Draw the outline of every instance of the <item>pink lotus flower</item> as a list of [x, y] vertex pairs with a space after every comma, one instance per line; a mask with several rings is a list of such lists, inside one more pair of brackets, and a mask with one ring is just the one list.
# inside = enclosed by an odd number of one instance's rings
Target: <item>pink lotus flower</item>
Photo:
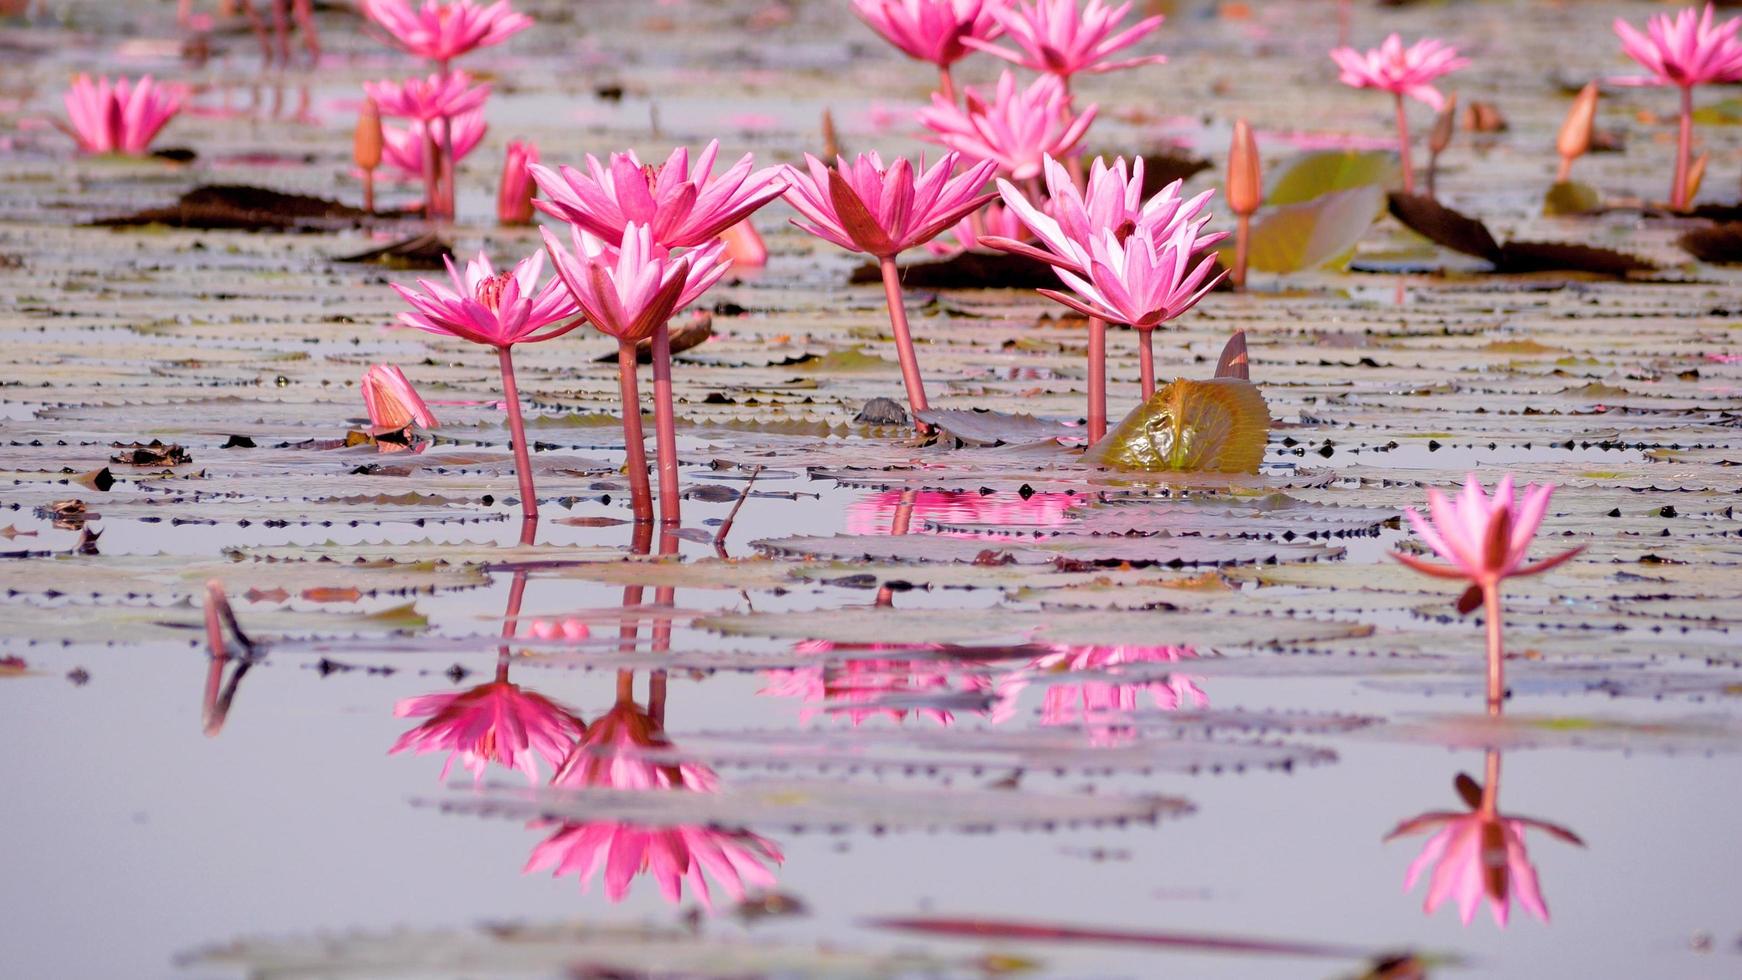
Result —
[[1708, 2], [1702, 12], [1698, 7], [1685, 8], [1675, 14], [1661, 13], [1648, 18], [1647, 34], [1642, 34], [1623, 19], [1617, 18], [1613, 25], [1627, 54], [1651, 72], [1651, 78], [1618, 79], [1622, 83], [1642, 85], [1670, 85], [1687, 88], [1703, 84], [1742, 81], [1742, 41], [1738, 41], [1738, 32], [1742, 30], [1742, 16], [1714, 26], [1714, 5]]
[[951, 151], [927, 172], [921, 159], [919, 177], [905, 157], [886, 168], [876, 153], [862, 154], [850, 165], [840, 156], [832, 170], [807, 153], [808, 175], [788, 166], [786, 199], [803, 217], [792, 221], [796, 226], [851, 251], [865, 251], [877, 257], [910, 410], [916, 415], [929, 407], [903, 303], [895, 256], [905, 249], [922, 245], [985, 204], [993, 195], [979, 193], [996, 168], [994, 161], [983, 160], [961, 175], [952, 177], [959, 155]]
[[1129, 1], [1111, 9], [1101, 0], [1089, 0], [1079, 11], [1078, 0], [1034, 0], [1030, 3], [1018, 3], [999, 12], [996, 19], [1020, 50], [1012, 50], [975, 38], [967, 39], [966, 45], [1041, 73], [1054, 75], [1068, 86], [1070, 76], [1081, 73], [1099, 73], [1165, 62], [1167, 57], [1160, 54], [1109, 61], [1114, 54], [1133, 45], [1160, 28], [1165, 18], [1159, 15], [1149, 17], [1122, 31], [1116, 29], [1133, 5]]
[[655, 244], [651, 229], [632, 222], [624, 228], [621, 248], [614, 247], [571, 225], [572, 254], [547, 227], [540, 229], [558, 275], [576, 304], [598, 330], [623, 342], [634, 343], [647, 337], [722, 278], [729, 265], [722, 260], [723, 245], [718, 240], [675, 257]]
[[363, 13], [387, 32], [393, 42], [410, 53], [441, 64], [479, 48], [500, 44], [515, 34], [532, 26], [531, 18], [513, 11], [508, 0], [500, 0], [486, 7], [469, 0], [425, 0], [420, 8], [414, 9], [410, 0], [362, 0]]
[[1521, 500], [1515, 501], [1513, 477], [1509, 474], [1499, 482], [1492, 497], [1487, 496], [1474, 473], [1468, 474], [1463, 490], [1454, 502], [1437, 489], [1429, 490], [1430, 521], [1411, 507], [1404, 511], [1421, 539], [1450, 565], [1436, 564], [1395, 551], [1392, 556], [1410, 567], [1435, 577], [1466, 580], [1477, 586], [1489, 587], [1508, 577], [1533, 575], [1548, 571], [1581, 553], [1582, 546], [1538, 562], [1526, 563], [1528, 548], [1544, 517], [1554, 488], [1552, 484], [1526, 486]]
[[[382, 130], [382, 160], [397, 171], [405, 180], [422, 179], [425, 164], [424, 153], [428, 124], [421, 120], [413, 119], [406, 128], [383, 125]], [[451, 119], [453, 150], [456, 162], [471, 153], [487, 134], [484, 111], [474, 110]]]
[[157, 84], [149, 74], [134, 81], [123, 77], [113, 81], [105, 75], [94, 80], [88, 74], [79, 74], [63, 98], [68, 115], [68, 124], [60, 127], [73, 137], [83, 152], [101, 154], [145, 155], [156, 136], [183, 107], [184, 92], [180, 87]]
[[471, 85], [472, 77], [462, 71], [455, 71], [446, 75], [434, 74], [424, 78], [413, 78], [400, 82], [386, 80], [364, 83], [365, 90], [376, 102], [383, 116], [408, 118], [428, 122], [438, 119], [453, 118], [482, 108], [490, 92], [489, 84]]
[[452, 287], [418, 279], [422, 292], [394, 283], [393, 287], [414, 309], [399, 315], [401, 325], [499, 348], [552, 339], [580, 326], [580, 312], [556, 277], [539, 286], [545, 254], [537, 252], [517, 264], [511, 272], [497, 274], [486, 254], [482, 252], [466, 266], [464, 273], [456, 269], [451, 257], [444, 257]]
[[556, 171], [536, 165], [529, 169], [544, 197], [534, 206], [614, 246], [622, 240], [627, 226], [633, 224], [650, 230], [653, 243], [665, 249], [699, 246], [710, 241], [785, 191], [778, 167], [752, 172], [753, 158], [749, 153], [718, 177], [710, 176], [718, 150], [718, 141], [712, 141], [691, 168], [686, 148], [676, 148], [663, 165], [652, 167], [642, 164], [633, 152], [613, 154], [606, 166], [590, 154], [586, 159], [588, 174], [565, 166]]
[[1044, 289], [1038, 292], [1088, 316], [1147, 330], [1173, 319], [1190, 309], [1220, 281], [1225, 272], [1210, 276], [1216, 265], [1215, 256], [1206, 256], [1193, 266], [1202, 219], [1178, 226], [1170, 237], [1158, 239], [1135, 234], [1121, 242], [1115, 231], [1101, 231], [1080, 254], [1085, 271], [1082, 275], [1055, 265], [1055, 271], [1076, 295]]
[[979, 192], [998, 167], [992, 160], [982, 161], [956, 177], [952, 175], [961, 156], [951, 151], [928, 170], [922, 158], [917, 178], [914, 166], [903, 157], [886, 168], [877, 153], [861, 154], [850, 164], [840, 157], [832, 169], [807, 153], [808, 173], [787, 166], [785, 199], [803, 216], [792, 221], [797, 227], [848, 250], [865, 252], [884, 259], [930, 240], [996, 196]]
[[565, 824], [534, 849], [522, 873], [528, 874], [550, 869], [554, 876], [577, 875], [585, 893], [602, 869], [608, 901], [623, 902], [636, 875], [652, 874], [667, 902], [680, 904], [686, 881], [698, 901], [711, 912], [713, 905], [707, 875], [735, 902], [742, 902], [748, 895], [747, 885], [763, 889], [773, 888], [777, 881], [769, 866], [784, 863], [784, 856], [776, 843], [748, 831], [684, 825], [662, 827], [608, 822]]
[[1742, 30], [1742, 18], [1735, 18], [1714, 27], [1714, 6], [1709, 2], [1700, 14], [1692, 7], [1680, 11], [1673, 19], [1665, 13], [1649, 19], [1647, 37], [1619, 18], [1614, 25], [1626, 53], [1652, 72], [1652, 78], [1619, 79], [1624, 84], [1674, 85], [1680, 88], [1681, 100], [1675, 171], [1672, 175], [1671, 207], [1680, 211], [1691, 204], [1690, 160], [1692, 145], [1693, 87], [1705, 83], [1742, 81], [1742, 42], [1738, 42], [1738, 32]]
[[438, 426], [437, 419], [398, 366], [377, 364], [368, 368], [362, 377], [360, 386], [370, 423], [375, 429], [400, 430], [414, 423], [425, 429], [432, 429]]
[[853, 11], [869, 26], [910, 57], [946, 69], [970, 52], [965, 45], [976, 39], [991, 39], [1002, 33], [996, 16], [1008, 0], [852, 0]]
[[491, 762], [524, 772], [532, 783], [539, 779], [539, 758], [556, 767], [567, 757], [574, 742], [586, 728], [573, 711], [534, 692], [500, 679], [461, 692], [435, 694], [401, 700], [395, 707], [395, 717], [426, 717], [430, 719], [402, 735], [389, 750], [389, 755], [412, 750], [418, 755], [439, 751], [451, 752], [440, 776], [445, 781], [456, 760], [481, 780], [487, 763]]
[[[1045, 690], [1040, 716], [1043, 726], [1085, 726], [1094, 745], [1112, 745], [1130, 739], [1129, 721], [1138, 707], [1138, 696], [1147, 693], [1156, 709], [1174, 711], [1183, 707], [1202, 708], [1209, 703], [1206, 695], [1189, 676], [1169, 675], [1166, 679], [1133, 683], [1102, 680], [1051, 684]], [[1168, 646], [1057, 646], [997, 683], [998, 702], [991, 716], [995, 724], [1013, 718], [1019, 694], [1035, 677], [1082, 671], [1117, 673], [1126, 664], [1167, 663], [1198, 658], [1192, 647]]]
[[1030, 203], [1027, 197], [1007, 180], [997, 181], [1002, 200], [1045, 248], [1036, 248], [1010, 238], [988, 239], [989, 246], [1026, 255], [1081, 275], [1087, 271], [1089, 248], [1096, 237], [1108, 231], [1121, 238], [1139, 236], [1155, 241], [1171, 241], [1183, 226], [1197, 230], [1192, 249], [1203, 253], [1226, 237], [1226, 233], [1200, 233], [1210, 217], [1203, 212], [1215, 191], [1205, 191], [1189, 199], [1181, 198], [1182, 181], [1175, 180], [1144, 202], [1143, 198], [1144, 160], [1134, 156], [1128, 172], [1124, 158], [1116, 158], [1111, 166], [1098, 156], [1091, 165], [1084, 190], [1079, 190], [1064, 167], [1049, 156], [1043, 161], [1048, 198], [1044, 210]]
[[1436, 78], [1469, 65], [1469, 60], [1459, 57], [1456, 48], [1434, 38], [1425, 38], [1405, 49], [1398, 34], [1393, 33], [1384, 40], [1380, 47], [1363, 53], [1349, 47], [1335, 48], [1329, 53], [1340, 69], [1339, 80], [1352, 87], [1380, 89], [1400, 96], [1409, 96], [1425, 103], [1437, 112], [1444, 107], [1444, 96], [1431, 84]]
[[508, 145], [498, 193], [498, 222], [503, 225], [530, 225], [533, 221], [534, 211], [533, 204], [534, 190], [529, 167], [538, 163], [539, 155], [536, 145], [529, 142], [511, 141]]
[[1073, 116], [1069, 95], [1057, 76], [1043, 75], [1019, 90], [1013, 73], [1003, 71], [990, 102], [973, 87], [967, 87], [962, 106], [934, 92], [931, 106], [920, 111], [918, 119], [932, 131], [934, 140], [972, 159], [995, 161], [1001, 170], [1019, 181], [1040, 175], [1045, 157], [1066, 157], [1079, 152], [1078, 145], [1098, 111], [1095, 105]]

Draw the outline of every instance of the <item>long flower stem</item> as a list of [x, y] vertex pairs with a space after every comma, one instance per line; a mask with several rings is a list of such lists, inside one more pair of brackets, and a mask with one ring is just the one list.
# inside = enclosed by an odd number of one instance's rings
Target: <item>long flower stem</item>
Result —
[[[444, 114], [439, 119], [441, 130], [441, 163], [438, 171], [441, 190], [441, 209], [444, 217], [451, 219], [456, 216], [455, 199], [455, 176], [456, 162], [454, 156], [451, 118]], [[438, 62], [439, 74], [444, 82], [450, 77], [450, 64], [446, 59]]]
[[504, 346], [498, 349], [506, 405], [524, 519], [531, 520], [537, 517], [537, 499], [530, 459], [530, 448], [526, 437], [511, 354], [511, 347]]
[[1097, 443], [1105, 436], [1107, 424], [1106, 371], [1106, 348], [1107, 322], [1101, 318], [1091, 317], [1088, 324], [1089, 333], [1087, 357], [1088, 389], [1087, 427], [1090, 446]]
[[1414, 178], [1411, 157], [1410, 140], [1406, 107], [1403, 94], [1395, 93], [1396, 121], [1398, 134], [1401, 166], [1404, 192], [1408, 194], [1414, 194]]
[[952, 104], [956, 102], [957, 98], [956, 92], [950, 68], [946, 66], [939, 66], [940, 93]]
[[426, 124], [424, 128], [423, 151], [423, 176], [425, 187], [425, 218], [432, 223], [438, 219], [439, 177], [439, 148], [431, 129]]
[[890, 535], [895, 536], [905, 535], [909, 533], [913, 511], [916, 501], [916, 491], [910, 489], [902, 491], [895, 510], [891, 518]]
[[1483, 585], [1487, 639], [1487, 705], [1491, 711], [1497, 711], [1504, 700], [1503, 662], [1504, 658], [1502, 613], [1498, 582]]
[[1688, 170], [1691, 154], [1693, 104], [1691, 86], [1684, 86], [1680, 88], [1681, 102], [1675, 168], [1672, 181], [1671, 205], [1674, 210], [1680, 211], [1688, 208]]
[[656, 448], [659, 486], [660, 521], [675, 528], [681, 523], [681, 506], [671, 371], [671, 356], [668, 323], [662, 322], [655, 328], [652, 345], [656, 431]]
[[1562, 156], [1557, 170], [1556, 183], [1562, 183], [1567, 182], [1570, 178], [1571, 168], [1574, 158], [1569, 156]]
[[916, 415], [916, 425], [925, 432], [929, 427], [917, 419], [917, 414], [929, 408], [905, 311], [897, 266], [893, 256], [882, 256], [879, 261], [892, 330], [896, 341], [898, 356], [911, 411]]
[[1139, 328], [1137, 332], [1139, 336], [1140, 373], [1142, 397], [1146, 403], [1154, 394], [1156, 387], [1153, 346], [1153, 329]]
[[637, 523], [653, 521], [653, 507], [648, 476], [636, 374], [637, 360], [634, 343], [620, 342], [618, 360], [627, 474], [631, 490], [631, 502], [634, 519]]

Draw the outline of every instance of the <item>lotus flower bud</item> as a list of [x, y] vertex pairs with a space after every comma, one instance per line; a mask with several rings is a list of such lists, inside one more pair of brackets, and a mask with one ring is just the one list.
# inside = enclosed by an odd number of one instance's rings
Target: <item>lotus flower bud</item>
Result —
[[1684, 207], [1691, 207], [1694, 200], [1698, 193], [1711, 154], [1707, 152], [1702, 154], [1690, 163], [1687, 170]]
[[533, 220], [533, 200], [535, 188], [529, 170], [530, 166], [539, 163], [539, 154], [536, 145], [529, 142], [511, 141], [508, 146], [499, 188], [498, 203], [498, 218], [501, 225], [530, 225]]
[[768, 250], [764, 240], [748, 218], [725, 229], [720, 236], [725, 245], [725, 253], [735, 267], [761, 267], [767, 264]]
[[1251, 215], [1259, 208], [1262, 198], [1262, 186], [1261, 163], [1252, 130], [1246, 120], [1240, 119], [1235, 123], [1229, 160], [1226, 193], [1230, 208], [1236, 215]]
[[1557, 139], [1557, 151], [1561, 157], [1570, 160], [1588, 152], [1591, 147], [1599, 92], [1598, 83], [1593, 81], [1586, 84], [1576, 97], [1560, 129]]
[[372, 171], [381, 164], [384, 140], [379, 109], [373, 98], [366, 98], [360, 111], [354, 135], [354, 161], [358, 167], [366, 171]]
[[362, 375], [361, 388], [370, 422], [376, 429], [403, 429], [414, 422], [426, 430], [438, 426], [436, 418], [400, 369], [391, 365], [373, 365]]

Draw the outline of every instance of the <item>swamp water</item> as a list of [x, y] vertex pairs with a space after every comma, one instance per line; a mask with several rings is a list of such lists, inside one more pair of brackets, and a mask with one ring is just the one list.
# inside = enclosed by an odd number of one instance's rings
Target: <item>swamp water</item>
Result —
[[[852, 421], [867, 399], [900, 395], [879, 289], [845, 285], [852, 261], [760, 214], [773, 258], [708, 294], [715, 335], [676, 367], [687, 535], [638, 535], [627, 520], [606, 343], [584, 333], [518, 350], [543, 508], [533, 545], [521, 541], [493, 357], [455, 342], [384, 328], [399, 306], [387, 283], [427, 275], [331, 261], [420, 229], [292, 235], [79, 227], [81, 221], [167, 203], [194, 184], [236, 182], [351, 196], [347, 140], [359, 82], [403, 69], [338, 14], [325, 14], [327, 63], [258, 80], [247, 36], [228, 37], [207, 70], [179, 68], [165, 4], [66, 4], [69, 21], [7, 29], [0, 184], [0, 734], [6, 744], [0, 974], [17, 977], [526, 975], [1238, 977], [1360, 976], [1407, 955], [1431, 975], [1721, 978], [1742, 971], [1742, 852], [1735, 846], [1742, 565], [1737, 273], [1679, 253], [1675, 218], [1535, 216], [1561, 80], [1617, 72], [1607, 21], [1650, 5], [1493, 3], [1359, 12], [1359, 35], [1438, 33], [1466, 45], [1513, 131], [1458, 141], [1445, 157], [1441, 194], [1511, 233], [1624, 247], [1665, 267], [1625, 281], [1545, 275], [1307, 273], [1210, 298], [1157, 341], [1163, 376], [1206, 377], [1228, 333], [1243, 327], [1276, 427], [1259, 477], [1130, 479], [1089, 470], [1055, 441], [948, 449]], [[786, 162], [820, 145], [815, 122], [830, 107], [849, 149], [918, 150], [880, 111], [919, 103], [929, 80], [827, 4], [781, 5], [785, 19], [739, 4], [609, 5], [583, 23], [561, 3], [518, 4], [547, 24], [478, 62], [502, 79], [486, 145], [462, 172], [461, 219], [487, 215], [502, 140], [529, 136], [552, 162], [631, 145], [649, 154], [723, 135], [727, 152]], [[1231, 20], [1210, 3], [1175, 3], [1163, 38], [1170, 65], [1082, 86], [1104, 109], [1093, 143], [1127, 151], [1167, 139], [1215, 158], [1234, 112], [1265, 132], [1386, 133], [1384, 99], [1336, 87], [1324, 53], [1335, 26], [1276, 3]], [[1473, 469], [1559, 485], [1537, 550], [1587, 545], [1577, 562], [1507, 587], [1510, 698], [1499, 720], [1483, 714], [1481, 615], [1457, 616], [1452, 590], [1385, 557], [1414, 543], [1398, 514]], [[1082, 330], [1029, 290], [908, 292], [935, 404], [1074, 421], [1082, 409]], [[394, 706], [489, 683], [505, 668], [508, 682], [572, 709], [597, 737], [620, 731], [677, 790], [552, 792], [507, 768], [472, 773], [390, 747], [423, 720]], [[1402, 887], [1428, 835], [1384, 838], [1421, 814], [1466, 815], [1462, 772], [1518, 817], [1547, 923], [1513, 897], [1510, 924], [1421, 909], [1433, 871]], [[195, 164], [69, 159], [67, 140], [42, 125], [68, 72], [98, 66], [210, 81], [164, 141], [199, 148]], [[378, 361], [402, 364], [443, 422], [421, 454], [342, 445], [362, 411], [355, 378]], [[1668, 126], [1639, 119], [1664, 92], [1606, 93], [1602, 124], [1628, 129], [1630, 151], [1580, 161], [1581, 179], [1620, 193], [1657, 193]], [[208, 580], [220, 581], [258, 655], [208, 656], [201, 608]], [[536, 234], [465, 223], [451, 233], [461, 252], [528, 253]], [[1363, 253], [1438, 258], [1389, 220], [1370, 231]], [[694, 876], [668, 901], [661, 869], [696, 855], [714, 907], [701, 910]], [[1113, 335], [1115, 412], [1135, 397], [1135, 348]], [[125, 465], [116, 442], [180, 445], [188, 462]], [[1707, 125], [1717, 182], [1734, 180], [1735, 133]], [[711, 539], [748, 489], [720, 549]]]

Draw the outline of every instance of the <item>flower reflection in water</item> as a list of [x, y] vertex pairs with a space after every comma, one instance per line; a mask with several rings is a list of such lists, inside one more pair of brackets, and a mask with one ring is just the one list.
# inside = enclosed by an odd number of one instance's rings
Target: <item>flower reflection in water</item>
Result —
[[[847, 534], [907, 534], [916, 520], [922, 528], [926, 522], [997, 525], [1044, 528], [1059, 527], [1069, 522], [1071, 509], [1085, 503], [1085, 498], [1075, 494], [1034, 492], [1026, 498], [1011, 493], [983, 494], [972, 491], [892, 491], [871, 493], [847, 506], [845, 529]], [[956, 532], [950, 536], [973, 537], [978, 535]]]
[[[685, 882], [705, 908], [713, 909], [709, 877], [737, 903], [746, 899], [749, 888], [770, 889], [777, 883], [772, 868], [785, 860], [777, 844], [747, 831], [696, 825], [659, 826], [608, 821], [565, 822], [533, 849], [523, 873], [550, 870], [555, 876], [577, 875], [585, 892], [602, 871], [608, 901], [623, 902], [635, 877], [651, 873], [667, 902], [681, 903]], [[650, 681], [649, 705], [645, 708], [632, 699], [633, 674], [620, 672], [616, 705], [591, 725], [553, 777], [552, 786], [559, 789], [605, 788], [641, 792], [681, 791], [718, 792], [718, 775], [700, 763], [671, 761], [672, 743], [663, 731], [664, 677], [658, 671]], [[540, 820], [534, 827], [548, 827], [551, 823]]]
[[[766, 671], [767, 684], [758, 695], [801, 699], [809, 706], [800, 711], [801, 720], [809, 721], [820, 712], [846, 713], [855, 728], [871, 718], [886, 717], [899, 723], [912, 714], [946, 726], [953, 724], [955, 716], [950, 704], [963, 696], [970, 700], [988, 694], [992, 683], [978, 663], [954, 659], [856, 658], [810, 666]], [[825, 657], [839, 650], [895, 651], [932, 654], [947, 648], [933, 644], [881, 644], [854, 646], [819, 640], [808, 640], [795, 645], [794, 653]]]
[[[1095, 745], [1116, 745], [1133, 737], [1128, 723], [1145, 693], [1156, 708], [1163, 711], [1206, 707], [1209, 699], [1191, 677], [1171, 673], [1157, 680], [1128, 683], [1111, 680], [1087, 680], [1074, 683], [1052, 683], [1046, 689], [1041, 708], [1041, 724], [1049, 726], [1083, 725]], [[1038, 677], [1051, 677], [1070, 672], [1097, 671], [1116, 673], [1125, 665], [1178, 662], [1197, 658], [1197, 652], [1188, 646], [1055, 646], [1004, 678], [997, 685], [998, 702], [991, 715], [995, 724], [1013, 717], [1021, 691]]]
[[501, 660], [495, 680], [455, 693], [439, 693], [404, 699], [395, 706], [396, 717], [428, 717], [427, 721], [401, 735], [388, 754], [412, 751], [419, 755], [443, 750], [451, 753], [440, 775], [445, 780], [457, 760], [480, 781], [489, 762], [524, 772], [530, 782], [540, 779], [539, 758], [555, 768], [570, 754], [570, 748], [586, 729], [584, 723], [571, 709], [508, 681], [507, 659]]
[[1434, 832], [1407, 871], [1404, 890], [1411, 891], [1425, 872], [1430, 879], [1423, 910], [1430, 915], [1448, 899], [1456, 899], [1462, 922], [1468, 926], [1485, 896], [1496, 924], [1504, 928], [1508, 923], [1513, 899], [1546, 923], [1550, 918], [1534, 866], [1530, 861], [1524, 844], [1524, 830], [1533, 828], [1568, 843], [1583, 847], [1583, 841], [1569, 829], [1545, 821], [1501, 814], [1498, 804], [1501, 753], [1491, 748], [1486, 754], [1486, 782], [1481, 784], [1461, 773], [1453, 783], [1468, 812], [1431, 811], [1402, 822], [1385, 837], [1387, 841], [1414, 834]]

